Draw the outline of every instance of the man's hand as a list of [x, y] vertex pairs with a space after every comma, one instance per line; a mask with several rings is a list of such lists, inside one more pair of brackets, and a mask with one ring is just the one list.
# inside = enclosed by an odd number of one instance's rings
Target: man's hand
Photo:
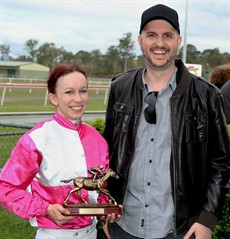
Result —
[[46, 213], [57, 225], [61, 225], [76, 218], [76, 216], [65, 216], [70, 214], [69, 210], [63, 207], [62, 205], [58, 204], [49, 204], [48, 208], [47, 209]]
[[[118, 215], [113, 213], [112, 214], [108, 214], [105, 218], [105, 216], [100, 217], [100, 221], [101, 220], [103, 224], [103, 228], [104, 232], [107, 237], [107, 239], [110, 239], [109, 227], [109, 223], [115, 223], [113, 222], [118, 221], [120, 220], [122, 215]], [[121, 205], [118, 206], [121, 208], [122, 211], [123, 206]]]
[[194, 223], [186, 234], [183, 239], [189, 239], [193, 234], [195, 235], [195, 239], [211, 239], [212, 237], [212, 230], [207, 227], [203, 225], [198, 223]]

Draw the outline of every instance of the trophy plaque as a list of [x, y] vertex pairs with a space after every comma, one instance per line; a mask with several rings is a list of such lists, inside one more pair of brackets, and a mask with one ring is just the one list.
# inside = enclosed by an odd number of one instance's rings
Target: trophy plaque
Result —
[[[121, 208], [117, 204], [114, 198], [112, 197], [107, 189], [103, 188], [104, 183], [106, 182], [109, 177], [113, 177], [117, 179], [120, 177], [111, 169], [106, 170], [108, 171], [102, 172], [103, 166], [98, 167], [100, 168], [92, 168], [87, 171], [92, 174], [92, 177], [78, 177], [67, 180], [61, 180], [61, 182], [68, 183], [73, 180], [74, 184], [74, 188], [68, 192], [67, 196], [63, 202], [65, 208], [67, 208], [70, 212], [69, 216], [105, 216], [109, 214], [113, 213], [121, 215]], [[109, 200], [109, 204], [90, 204], [84, 199], [80, 193], [81, 189], [91, 190], [95, 190], [108, 196]], [[68, 204], [68, 200], [71, 194], [76, 192], [79, 197], [83, 202], [80, 204]]]

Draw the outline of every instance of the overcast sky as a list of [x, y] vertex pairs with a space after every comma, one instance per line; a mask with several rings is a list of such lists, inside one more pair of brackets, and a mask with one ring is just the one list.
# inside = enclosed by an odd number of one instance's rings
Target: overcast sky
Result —
[[[132, 0], [33, 0], [0, 0], [0, 44], [10, 45], [10, 52], [17, 56], [27, 54], [24, 48], [26, 41], [30, 39], [38, 40], [40, 46], [46, 42], [54, 43], [56, 47], [63, 47], [68, 51], [76, 53], [80, 50], [89, 51], [98, 49], [104, 54], [110, 46], [119, 44], [119, 40], [128, 32], [132, 32], [132, 38], [135, 43], [135, 51], [137, 55], [141, 55], [137, 41], [141, 15], [143, 11], [153, 5], [160, 3], [166, 4], [178, 11], [180, 22], [181, 34], [184, 38], [185, 30], [185, 22], [186, 0], [176, 0], [172, 1], [156, 0], [140, 0], [138, 1]], [[208, 49], [219, 48], [221, 53], [227, 52], [230, 53], [230, 0], [188, 0], [187, 31], [187, 43], [196, 46], [197, 50], [201, 51]]]

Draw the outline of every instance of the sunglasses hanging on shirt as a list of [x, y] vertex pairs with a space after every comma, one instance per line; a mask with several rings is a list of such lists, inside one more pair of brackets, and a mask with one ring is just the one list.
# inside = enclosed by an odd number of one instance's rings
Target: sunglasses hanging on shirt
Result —
[[156, 104], [158, 93], [159, 92], [154, 91], [150, 92], [149, 92], [143, 101], [149, 105], [145, 110], [145, 117], [146, 121], [150, 124], [156, 124], [157, 119], [156, 112]]

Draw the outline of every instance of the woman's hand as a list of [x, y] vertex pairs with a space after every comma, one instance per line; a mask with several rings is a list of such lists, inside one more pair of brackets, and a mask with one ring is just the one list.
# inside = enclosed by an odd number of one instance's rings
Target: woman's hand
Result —
[[46, 215], [48, 215], [57, 225], [61, 225], [76, 218], [76, 216], [67, 216], [70, 214], [69, 210], [63, 207], [62, 205], [58, 204], [49, 204], [49, 205], [46, 211]]

